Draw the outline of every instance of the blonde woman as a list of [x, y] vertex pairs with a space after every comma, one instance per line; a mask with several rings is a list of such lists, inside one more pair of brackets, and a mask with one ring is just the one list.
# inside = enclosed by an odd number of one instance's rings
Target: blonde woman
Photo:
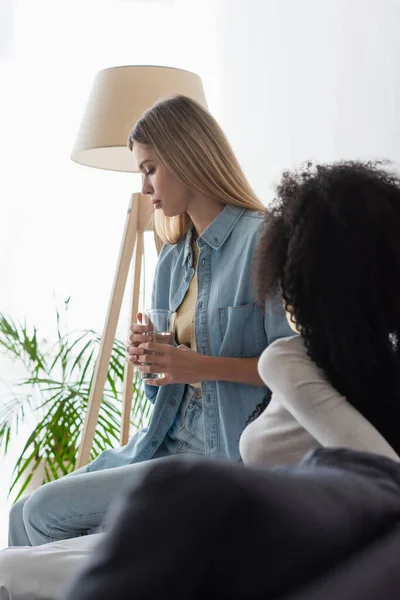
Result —
[[145, 329], [140, 323], [133, 326], [128, 348], [128, 359], [147, 372], [164, 373], [164, 377], [146, 386], [146, 393], [154, 408], [150, 426], [136, 434], [125, 447], [106, 451], [84, 469], [72, 476], [47, 484], [13, 506], [10, 522], [10, 545], [37, 545], [92, 533], [100, 524], [111, 503], [123, 489], [145, 473], [149, 460], [175, 455], [240, 460], [239, 437], [249, 417], [265, 398], [266, 390], [257, 370], [257, 361], [266, 346], [278, 338], [290, 334], [280, 301], [268, 304], [265, 315], [257, 307], [251, 284], [251, 264], [265, 210], [249, 185], [221, 129], [211, 115], [197, 103], [185, 97], [179, 96], [161, 101], [144, 114], [130, 135], [129, 146], [143, 176], [143, 193], [148, 194], [154, 206], [156, 230], [165, 243], [157, 265], [153, 296], [153, 308], [177, 310], [177, 347], [146, 342]]

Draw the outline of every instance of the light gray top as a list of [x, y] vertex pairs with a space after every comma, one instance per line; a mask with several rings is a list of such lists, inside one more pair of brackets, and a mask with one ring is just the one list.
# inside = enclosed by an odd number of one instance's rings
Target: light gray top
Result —
[[273, 393], [271, 401], [266, 410], [244, 430], [240, 440], [240, 450], [243, 461], [247, 464], [270, 466], [281, 464], [292, 464], [298, 462], [306, 452], [315, 447], [345, 447], [360, 451], [377, 453], [396, 460], [400, 458], [379, 432], [339, 393], [331, 385], [320, 370], [311, 360], [307, 354], [303, 339], [299, 336], [278, 339], [264, 351], [259, 360], [258, 369], [260, 376]]

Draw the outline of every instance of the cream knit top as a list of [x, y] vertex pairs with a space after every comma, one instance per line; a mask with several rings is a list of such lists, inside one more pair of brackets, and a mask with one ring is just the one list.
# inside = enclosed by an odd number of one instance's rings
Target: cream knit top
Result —
[[300, 336], [278, 339], [264, 351], [259, 360], [258, 369], [260, 376], [273, 393], [271, 401], [266, 410], [244, 430], [240, 440], [240, 450], [244, 463], [254, 465], [272, 466], [280, 464], [293, 464], [299, 461], [307, 451], [315, 447], [345, 447], [356, 450], [376, 453], [396, 460], [400, 460], [398, 455], [369, 421], [363, 416], [339, 393], [332, 387], [323, 374], [308, 356], [303, 340]]

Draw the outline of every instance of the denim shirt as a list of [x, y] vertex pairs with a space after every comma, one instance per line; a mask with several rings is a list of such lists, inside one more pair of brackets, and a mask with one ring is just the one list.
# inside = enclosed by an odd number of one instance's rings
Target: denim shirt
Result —
[[[287, 323], [280, 298], [267, 303], [265, 313], [257, 307], [252, 281], [252, 260], [259, 237], [259, 230], [264, 218], [263, 213], [228, 205], [222, 211], [198, 238], [199, 255], [197, 271], [198, 291], [194, 323], [197, 351], [205, 355], [217, 357], [246, 358], [259, 357], [266, 347], [278, 338], [293, 335]], [[202, 381], [202, 390], [205, 430], [205, 456], [210, 458], [240, 460], [239, 447], [239, 438], [250, 416], [266, 394], [266, 387], [221, 381]], [[136, 433], [125, 447], [105, 451], [86, 467], [88, 471], [121, 466], [151, 459], [161, 444], [173, 423], [185, 391], [185, 384], [171, 384], [163, 387], [145, 386], [147, 397], [154, 405], [151, 421], [148, 427]], [[192, 251], [192, 230], [176, 245], [164, 245], [157, 264], [153, 290], [152, 307], [175, 311], [183, 301], [194, 273]]]

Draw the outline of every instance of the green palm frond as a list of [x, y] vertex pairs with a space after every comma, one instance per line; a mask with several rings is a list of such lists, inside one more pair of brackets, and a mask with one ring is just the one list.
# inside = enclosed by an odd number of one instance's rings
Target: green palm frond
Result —
[[[40, 337], [37, 329], [12, 319], [0, 313], [0, 353], [22, 365], [26, 375], [7, 389], [7, 397], [0, 398], [0, 458], [8, 453], [10, 447], [27, 415], [34, 418], [34, 426], [15, 464], [10, 491], [18, 499], [28, 485], [34, 473], [44, 460], [44, 482], [55, 479], [74, 470], [91, 388], [96, 360], [102, 337], [92, 330], [73, 332], [64, 332], [63, 323], [66, 319], [70, 298], [64, 302], [64, 312], [56, 311], [55, 341], [50, 342]], [[118, 446], [122, 417], [122, 395], [125, 359], [125, 345], [116, 339], [113, 349], [91, 455], [92, 460], [107, 448]], [[141, 380], [136, 373], [133, 383], [133, 396], [131, 425], [136, 429], [147, 424], [150, 417], [151, 405], [145, 397]]]
[[47, 367], [45, 357], [41, 351], [38, 341], [36, 328], [34, 326], [30, 332], [25, 322], [17, 323], [13, 320], [0, 313], [0, 350], [5, 351], [11, 359], [19, 361], [35, 375], [41, 371], [46, 372]]

